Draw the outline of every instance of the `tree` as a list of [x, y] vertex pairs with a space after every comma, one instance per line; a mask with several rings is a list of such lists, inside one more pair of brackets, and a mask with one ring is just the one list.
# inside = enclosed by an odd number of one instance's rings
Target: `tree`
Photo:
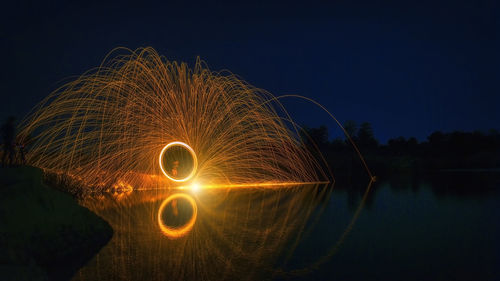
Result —
[[328, 144], [328, 128], [325, 126], [321, 126], [317, 128], [303, 128], [306, 132], [310, 139], [307, 140], [308, 143], [311, 139], [319, 148], [325, 148]]
[[375, 147], [379, 144], [378, 143], [374, 136], [373, 130], [371, 124], [368, 122], [363, 122], [360, 126], [360, 127], [357, 133], [357, 140], [359, 145], [363, 147]]
[[441, 145], [444, 142], [445, 138], [444, 134], [443, 133], [439, 131], [435, 131], [429, 136], [428, 137], [428, 142], [433, 146]]
[[327, 156], [329, 146], [328, 135], [328, 130], [326, 126], [321, 126], [317, 128], [310, 128], [303, 126], [302, 139], [307, 148], [317, 159], [317, 160], [321, 162], [321, 155]]
[[[352, 120], [349, 120], [344, 123], [343, 127], [347, 135], [353, 139], [353, 141], [356, 137], [356, 136], [358, 129], [356, 122]], [[349, 143], [349, 142], [346, 135], [346, 142]]]

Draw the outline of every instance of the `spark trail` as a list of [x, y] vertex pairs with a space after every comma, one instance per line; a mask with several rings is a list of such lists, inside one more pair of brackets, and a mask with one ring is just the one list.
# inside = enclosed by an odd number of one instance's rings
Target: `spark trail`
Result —
[[151, 48], [141, 48], [134, 51], [120, 48], [111, 52], [100, 66], [63, 85], [48, 96], [25, 118], [20, 126], [20, 136], [29, 136], [32, 141], [27, 159], [30, 164], [49, 172], [61, 174], [89, 189], [103, 189], [120, 183], [134, 188], [165, 187], [172, 183], [164, 177], [157, 159], [166, 144], [176, 141], [185, 143], [195, 151], [198, 166], [192, 179], [205, 185], [234, 185], [294, 182], [317, 182], [327, 179], [327, 173], [302, 143], [296, 125], [276, 97], [266, 91], [254, 87], [232, 74], [210, 71], [199, 58], [192, 70], [184, 63], [171, 62]]

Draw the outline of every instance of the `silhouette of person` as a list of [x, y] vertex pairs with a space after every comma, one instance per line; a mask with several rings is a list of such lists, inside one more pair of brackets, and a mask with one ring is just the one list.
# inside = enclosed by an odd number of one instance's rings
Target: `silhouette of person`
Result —
[[25, 148], [27, 144], [28, 144], [30, 140], [30, 136], [28, 135], [27, 137], [23, 136], [17, 136], [17, 138], [16, 145], [19, 151], [19, 164], [20, 162], [23, 166], [24, 165], [26, 164], [25, 153]]
[[9, 161], [9, 166], [13, 165], [15, 153], [14, 146], [15, 129], [14, 126], [15, 117], [11, 116], [7, 120], [2, 126], [1, 130], [2, 134], [3, 144], [3, 154], [2, 165], [5, 166], [7, 157], [8, 157]]
[[176, 161], [173, 161], [173, 165], [172, 170], [171, 172], [173, 177], [177, 177], [178, 173], [177, 169], [179, 165], [179, 161], [178, 160], [174, 160]]
[[19, 158], [21, 165], [25, 165], [26, 164], [24, 148], [25, 148], [24, 143], [23, 145], [22, 143], [18, 145], [20, 154], [19, 155], [20, 158]]

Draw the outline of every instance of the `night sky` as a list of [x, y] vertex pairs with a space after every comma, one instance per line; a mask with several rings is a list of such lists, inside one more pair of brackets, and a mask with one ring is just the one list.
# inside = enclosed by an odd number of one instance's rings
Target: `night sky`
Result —
[[[313, 98], [325, 106], [341, 121], [371, 122], [376, 136], [382, 143], [396, 136], [415, 136], [422, 141], [433, 131], [500, 129], [498, 80], [499, 76], [497, 7], [493, 1], [346, 1], [315, 5], [310, 1], [302, 3], [269, 4], [265, 1], [254, 1], [243, 4], [214, 4], [207, 1], [202, 5], [192, 1], [171, 3], [121, 2], [110, 4], [37, 2], [30, 4], [3, 4], [0, 30], [2, 57], [0, 120], [12, 114], [21, 119], [28, 111], [66, 79], [98, 66], [108, 52], [119, 45], [133, 49], [149, 45], [169, 59], [188, 62], [192, 66], [197, 56], [205, 60], [212, 70], [228, 69], [255, 86], [269, 91], [275, 95], [298, 94]], [[333, 137], [341, 133], [332, 120], [313, 105], [297, 99], [282, 100], [298, 123], [310, 126], [328, 125]]]

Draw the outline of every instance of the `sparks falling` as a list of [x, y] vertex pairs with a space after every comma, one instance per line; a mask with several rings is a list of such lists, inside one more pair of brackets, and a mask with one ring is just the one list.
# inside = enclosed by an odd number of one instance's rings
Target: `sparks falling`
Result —
[[32, 141], [27, 161], [32, 165], [50, 172], [63, 174], [89, 188], [109, 187], [121, 181], [136, 188], [153, 186], [164, 187], [171, 184], [162, 173], [158, 158], [166, 144], [177, 141], [187, 144], [192, 148], [197, 158], [197, 170], [191, 179], [208, 185], [221, 184], [228, 185], [291, 182], [316, 182], [327, 178], [326, 173], [300, 140], [299, 129], [273, 94], [254, 87], [232, 74], [225, 72], [212, 72], [199, 58], [192, 70], [184, 63], [171, 62], [151, 48], [143, 48], [133, 51], [121, 48], [113, 51], [104, 61], [101, 66], [60, 87], [43, 100], [20, 125], [20, 135], [29, 136]]

